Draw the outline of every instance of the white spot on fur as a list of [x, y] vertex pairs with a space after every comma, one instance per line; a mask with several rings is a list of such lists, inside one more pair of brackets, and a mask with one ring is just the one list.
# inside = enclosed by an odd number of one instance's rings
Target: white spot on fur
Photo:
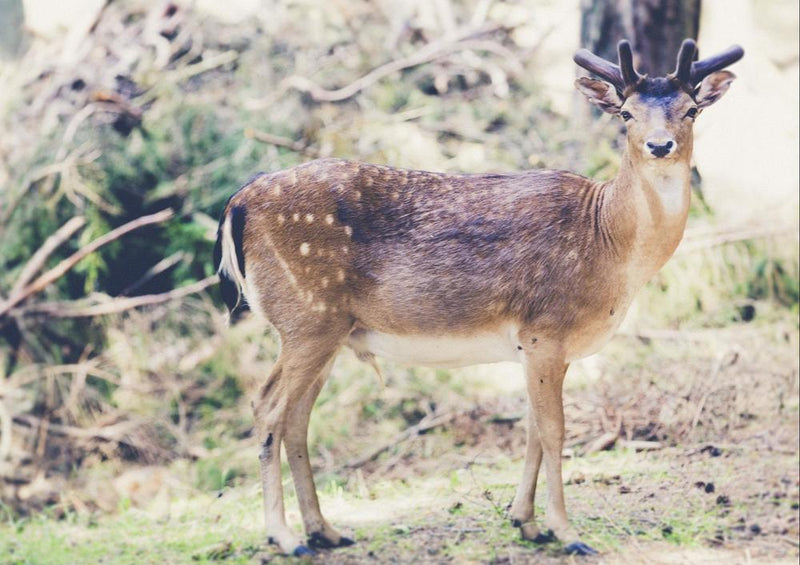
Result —
[[342, 246], [342, 253], [344, 254], [348, 254], [349, 250], [348, 246]]
[[328, 277], [323, 277], [321, 280], [321, 284], [322, 288], [326, 288], [328, 287], [330, 282]]
[[392, 192], [391, 196], [392, 200], [397, 201], [399, 198], [399, 193], [397, 192]]
[[305, 242], [304, 242], [300, 245], [299, 250], [301, 254], [301, 255], [306, 256], [310, 253], [310, 247], [309, 243]]
[[285, 216], [282, 214], [277, 214], [277, 220], [279, 224], [284, 224], [286, 220]]
[[279, 196], [281, 194], [282, 190], [282, 188], [280, 184], [276, 184], [273, 188], [273, 193], [275, 196]]
[[345, 280], [345, 273], [343, 269], [338, 269], [337, 272], [337, 281], [340, 282], [344, 282]]
[[344, 230], [347, 236], [350, 237], [352, 236], [353, 232], [353, 230], [351, 226], [344, 226]]
[[362, 195], [361, 191], [356, 190], [354, 193], [354, 196], [356, 200], [360, 200], [362, 196]]
[[292, 215], [292, 219], [294, 222], [298, 222], [300, 218], [300, 214], [299, 213], [295, 213]]
[[327, 214], [325, 217], [325, 222], [327, 225], [331, 225], [334, 223], [334, 219], [332, 214]]
[[314, 215], [310, 213], [305, 215], [305, 221], [308, 223], [313, 223], [314, 219]]

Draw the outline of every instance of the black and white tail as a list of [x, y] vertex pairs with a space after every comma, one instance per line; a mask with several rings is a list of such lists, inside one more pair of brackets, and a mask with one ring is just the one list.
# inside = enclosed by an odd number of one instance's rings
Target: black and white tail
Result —
[[244, 293], [245, 277], [245, 265], [243, 247], [243, 238], [246, 213], [243, 206], [226, 206], [219, 223], [216, 242], [214, 250], [214, 265], [220, 277], [220, 282], [222, 297], [229, 311], [231, 324], [237, 321], [242, 314], [249, 309]]

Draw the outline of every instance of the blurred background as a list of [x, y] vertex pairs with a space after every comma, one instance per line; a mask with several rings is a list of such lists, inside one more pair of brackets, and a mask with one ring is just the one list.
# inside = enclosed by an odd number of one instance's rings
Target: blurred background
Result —
[[[642, 292], [609, 350], [571, 367], [567, 393], [568, 445], [571, 454], [589, 454], [639, 441], [662, 447], [707, 441], [774, 441], [796, 455], [797, 423], [798, 230], [798, 6], [795, 0], [763, 0], [631, 2], [560, 0], [240, 0], [212, 1], [0, 0], [0, 518], [12, 522], [48, 509], [49, 517], [118, 513], [130, 507], [162, 509], [172, 499], [256, 484], [257, 468], [248, 396], [269, 371], [277, 352], [276, 336], [248, 322], [227, 329], [210, 258], [218, 217], [226, 200], [249, 176], [330, 155], [401, 167], [468, 172], [511, 171], [537, 167], [567, 169], [602, 180], [614, 176], [625, 137], [618, 121], [592, 112], [571, 86], [578, 72], [571, 55], [582, 45], [610, 58], [619, 37], [632, 37], [640, 69], [671, 70], [680, 38], [698, 36], [701, 58], [738, 42], [746, 57], [732, 68], [739, 78], [722, 101], [702, 114], [696, 125], [695, 192], [687, 234], [675, 257]], [[384, 365], [385, 384], [347, 352], [341, 356], [312, 416], [311, 447], [319, 486], [365, 498], [376, 481], [427, 472], [446, 474], [463, 463], [502, 456], [517, 466], [523, 453], [525, 398], [518, 367], [500, 365], [445, 372]]]

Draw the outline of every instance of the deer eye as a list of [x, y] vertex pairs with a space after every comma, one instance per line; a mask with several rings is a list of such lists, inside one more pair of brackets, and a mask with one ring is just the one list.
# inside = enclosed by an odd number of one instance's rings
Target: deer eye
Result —
[[629, 121], [633, 117], [631, 113], [625, 110], [624, 110], [620, 112], [620, 114], [621, 118], [625, 121]]
[[685, 117], [687, 117], [693, 120], [695, 119], [698, 113], [698, 108], [696, 107], [692, 107], [686, 112]]

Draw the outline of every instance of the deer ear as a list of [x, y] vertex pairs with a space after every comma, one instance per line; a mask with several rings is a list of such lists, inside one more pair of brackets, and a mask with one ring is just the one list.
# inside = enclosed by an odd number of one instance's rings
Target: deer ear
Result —
[[695, 96], [698, 108], [702, 109], [711, 105], [724, 95], [727, 91], [730, 85], [736, 77], [731, 71], [723, 70], [711, 74], [704, 79], [695, 89]]
[[575, 81], [576, 88], [587, 98], [589, 102], [596, 105], [604, 111], [611, 114], [618, 114], [623, 103], [624, 102], [617, 93], [616, 88], [610, 83], [599, 80], [586, 77], [581, 77]]

